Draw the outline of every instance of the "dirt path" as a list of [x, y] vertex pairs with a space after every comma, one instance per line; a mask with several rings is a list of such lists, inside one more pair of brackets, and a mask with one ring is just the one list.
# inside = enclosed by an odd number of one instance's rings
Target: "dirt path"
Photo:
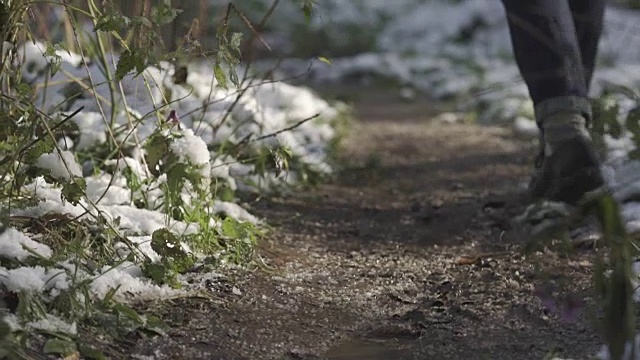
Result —
[[[357, 105], [359, 121], [344, 144], [343, 159], [348, 166], [334, 182], [322, 185], [319, 189], [252, 203], [253, 211], [269, 219], [276, 229], [261, 251], [267, 263], [276, 269], [273, 275], [258, 271], [228, 279], [229, 285], [213, 280], [208, 298], [176, 300], [161, 307], [163, 318], [174, 327], [167, 338], [132, 341], [126, 352], [163, 359], [541, 359], [552, 351], [579, 359], [594, 354], [600, 341], [587, 316], [576, 323], [564, 323], [545, 311], [532, 293], [540, 278], [533, 263], [553, 273], [568, 276], [574, 290], [584, 295], [589, 287], [588, 250], [567, 257], [551, 252], [537, 253], [525, 259], [517, 250], [525, 239], [510, 227], [509, 219], [523, 210], [521, 184], [529, 170], [530, 146], [518, 141], [505, 129], [439, 123], [431, 120], [431, 107], [390, 100], [385, 93], [364, 94]], [[460, 258], [483, 255], [470, 264]]]

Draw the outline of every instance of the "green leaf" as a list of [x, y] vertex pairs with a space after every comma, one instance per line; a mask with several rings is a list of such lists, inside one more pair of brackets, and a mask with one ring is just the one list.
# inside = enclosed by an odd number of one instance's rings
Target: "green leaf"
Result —
[[[151, 245], [152, 249], [162, 257], [162, 261], [165, 266], [165, 271], [164, 278], [167, 279], [170, 271], [183, 272], [193, 266], [195, 260], [193, 257], [182, 249], [182, 245], [180, 239], [173, 233], [166, 229], [160, 229], [155, 231], [152, 235]], [[160, 271], [159, 268], [149, 270]]]
[[227, 81], [226, 76], [220, 64], [217, 62], [214, 66], [214, 74], [215, 78], [217, 81], [219, 86], [225, 89], [227, 88]]
[[50, 63], [51, 67], [50, 70], [52, 78], [57, 72], [58, 72], [61, 67], [61, 59], [59, 56], [55, 56], [51, 58], [50, 59]]
[[227, 186], [224, 186], [217, 190], [217, 196], [220, 200], [229, 202], [233, 202], [235, 198], [235, 193], [232, 189]]
[[65, 356], [69, 355], [77, 351], [77, 347], [75, 342], [71, 341], [67, 341], [56, 338], [51, 338], [44, 343], [43, 352], [47, 354], [57, 354]]
[[157, 26], [161, 26], [172, 22], [182, 10], [172, 8], [170, 0], [165, 0], [164, 2], [157, 6], [152, 9], [152, 15], [153, 21]]
[[51, 76], [54, 76], [59, 70], [61, 66], [61, 57], [57, 54], [57, 50], [56, 46], [55, 46], [50, 43], [48, 43], [46, 48], [45, 55], [49, 57], [50, 72]]
[[152, 279], [154, 283], [158, 284], [162, 284], [166, 283], [169, 278], [171, 277], [171, 273], [164, 264], [158, 263], [153, 263], [149, 261], [144, 264], [142, 268], [143, 271], [146, 276]]
[[233, 32], [231, 36], [231, 40], [229, 42], [229, 46], [234, 50], [238, 52], [238, 54], [240, 53], [240, 49], [239, 48], [241, 44], [242, 38], [242, 33], [237, 32]]
[[227, 217], [223, 222], [222, 226], [222, 230], [224, 235], [230, 238], [236, 239], [240, 237], [241, 229], [239, 226], [239, 222], [231, 217]]
[[167, 180], [168, 196], [170, 197], [171, 205], [176, 206], [182, 204], [182, 200], [180, 195], [184, 186], [185, 180], [188, 176], [187, 168], [187, 164], [177, 163], [169, 168], [166, 174], [167, 176]]
[[54, 141], [49, 137], [44, 138], [38, 141], [25, 152], [23, 160], [24, 163], [31, 165], [35, 164], [39, 157], [44, 154], [53, 152], [55, 148]]
[[19, 83], [16, 87], [16, 89], [21, 96], [26, 97], [32, 97], [33, 93], [31, 86], [26, 83]]
[[112, 309], [116, 311], [119, 314], [135, 322], [140, 324], [144, 323], [143, 319], [140, 316], [134, 309], [128, 306], [121, 303], [117, 303], [113, 305]]
[[76, 177], [75, 179], [65, 184], [62, 189], [61, 194], [64, 199], [74, 205], [77, 205], [81, 199], [84, 195], [86, 190], [86, 183], [85, 179]]
[[318, 60], [329, 65], [332, 65], [332, 63], [328, 58], [321, 56], [320, 57], [319, 55]]
[[169, 145], [168, 141], [162, 134], [156, 133], [151, 136], [146, 142], [144, 146], [146, 153], [146, 161], [148, 165], [149, 171], [155, 176], [160, 176], [162, 172], [160, 168], [160, 162], [169, 152]]
[[113, 299], [120, 287], [120, 285], [116, 286], [118, 287], [112, 288], [105, 294], [105, 295], [103, 302], [107, 304], [112, 302]]
[[79, 351], [82, 356], [86, 359], [101, 360], [107, 360], [107, 358], [102, 351], [99, 350], [88, 345], [82, 344], [80, 345], [79, 346]]
[[117, 63], [115, 76], [118, 81], [123, 79], [127, 74], [135, 69], [139, 75], [144, 70], [145, 66], [145, 56], [138, 51], [127, 50], [122, 53]]
[[179, 238], [173, 233], [166, 229], [162, 228], [155, 231], [152, 235], [151, 246], [153, 250], [161, 256], [176, 259], [187, 257], [187, 254], [182, 249], [181, 243]]
[[109, 32], [122, 30], [128, 27], [131, 21], [128, 17], [117, 13], [110, 13], [98, 18], [94, 31], [100, 31]]

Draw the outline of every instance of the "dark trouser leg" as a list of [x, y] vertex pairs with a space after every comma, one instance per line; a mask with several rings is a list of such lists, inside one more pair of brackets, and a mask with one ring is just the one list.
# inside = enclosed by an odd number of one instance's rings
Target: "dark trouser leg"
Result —
[[586, 118], [590, 118], [590, 109], [587, 98], [588, 94], [588, 85], [593, 70], [599, 37], [601, 32], [604, 0], [503, 0], [507, 15], [514, 53], [517, 63], [528, 87], [530, 95], [535, 105], [538, 120], [554, 112], [560, 111], [566, 108], [584, 113]]
[[599, 40], [602, 32], [605, 4], [605, 0], [569, 0], [569, 6], [572, 13], [575, 26], [581, 54], [584, 71], [587, 90], [589, 89], [595, 65], [597, 55]]
[[531, 97], [536, 104], [550, 98], [562, 96], [587, 96], [586, 84], [580, 49], [575, 27], [568, 2], [564, 0], [503, 0], [507, 14], [508, 23], [515, 57], [522, 74], [529, 88]]
[[591, 117], [591, 108], [588, 96], [589, 85], [594, 66], [604, 10], [604, 0], [503, 0], [507, 15], [516, 62], [526, 83], [535, 106], [536, 119], [541, 129], [542, 152], [539, 158], [538, 169], [530, 184], [530, 190], [533, 197], [576, 203], [586, 193], [600, 187], [603, 183], [596, 154], [593, 150], [586, 126]]

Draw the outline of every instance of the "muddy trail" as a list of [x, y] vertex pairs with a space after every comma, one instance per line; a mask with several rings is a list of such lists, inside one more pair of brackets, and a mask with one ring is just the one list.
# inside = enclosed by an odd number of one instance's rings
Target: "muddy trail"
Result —
[[[593, 325], [590, 297], [591, 249], [577, 249], [569, 255], [547, 249], [524, 257], [520, 249], [527, 236], [510, 221], [524, 209], [524, 186], [534, 149], [531, 144], [515, 138], [509, 129], [439, 122], [433, 119], [434, 107], [426, 104], [405, 103], [383, 91], [361, 94], [355, 105], [357, 120], [341, 148], [343, 168], [335, 179], [312, 190], [249, 202], [252, 211], [268, 220], [275, 229], [259, 248], [262, 258], [274, 271], [239, 272], [222, 281], [212, 280], [207, 297], [171, 300], [153, 308], [171, 327], [167, 337], [130, 339], [113, 352], [129, 358], [180, 359], [371, 359], [542, 359], [550, 353], [582, 360], [597, 352], [601, 341]], [[565, 322], [543, 308], [533, 289], [544, 281], [564, 284], [566, 289], [588, 300], [586, 310], [577, 322]]]

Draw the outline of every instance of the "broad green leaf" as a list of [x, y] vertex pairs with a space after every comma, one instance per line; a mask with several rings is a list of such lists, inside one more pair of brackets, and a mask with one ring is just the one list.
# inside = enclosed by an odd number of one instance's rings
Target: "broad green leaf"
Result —
[[148, 165], [149, 171], [155, 176], [161, 176], [161, 170], [159, 169], [160, 161], [168, 154], [169, 150], [169, 146], [168, 141], [165, 137], [160, 134], [156, 133], [149, 138], [145, 143], [144, 148], [146, 152], [146, 161]]
[[117, 303], [113, 305], [112, 309], [116, 311], [121, 315], [125, 317], [138, 323], [143, 323], [143, 321], [139, 314], [132, 308], [128, 306], [121, 303]]
[[182, 202], [180, 195], [184, 186], [185, 181], [189, 175], [187, 169], [188, 165], [183, 163], [177, 163], [169, 168], [166, 173], [167, 177], [167, 181], [166, 183], [168, 188], [169, 196], [171, 200], [171, 204], [175, 206], [181, 204]]
[[80, 344], [78, 348], [80, 353], [85, 359], [98, 360], [107, 360], [107, 358], [102, 351], [99, 350], [88, 345], [82, 344]]
[[75, 342], [62, 340], [57, 338], [51, 338], [44, 343], [43, 352], [47, 354], [57, 354], [65, 356], [72, 354], [77, 351], [77, 347]]
[[227, 217], [223, 222], [222, 226], [222, 230], [225, 236], [229, 237], [230, 238], [236, 239], [240, 237], [240, 232], [239, 223], [234, 219], [230, 217]]
[[67, 201], [76, 206], [84, 195], [86, 190], [86, 182], [83, 178], [75, 177], [74, 181], [70, 181], [63, 186], [61, 193], [62, 197]]
[[166, 257], [177, 259], [183, 258], [188, 255], [182, 250], [181, 243], [180, 239], [173, 233], [166, 229], [162, 228], [155, 231], [152, 235], [151, 246], [153, 250], [161, 256]]
[[125, 50], [121, 55], [117, 63], [115, 76], [118, 81], [123, 79], [127, 74], [135, 69], [138, 74], [144, 71], [145, 65], [145, 57], [138, 51]]
[[145, 275], [153, 280], [157, 284], [164, 284], [167, 280], [170, 274], [170, 273], [164, 264], [158, 263], [147, 262], [143, 265], [142, 269]]
[[217, 196], [220, 200], [229, 202], [233, 202], [235, 198], [235, 192], [227, 186], [223, 186], [222, 188], [218, 189], [217, 194]]
[[100, 17], [97, 21], [94, 31], [102, 31], [107, 32], [124, 30], [128, 27], [131, 21], [129, 18], [123, 15], [115, 13], [111, 13]]
[[174, 9], [171, 5], [171, 1], [165, 0], [165, 1], [152, 9], [152, 15], [153, 21], [156, 26], [161, 26], [169, 23], [173, 21], [182, 10]]

